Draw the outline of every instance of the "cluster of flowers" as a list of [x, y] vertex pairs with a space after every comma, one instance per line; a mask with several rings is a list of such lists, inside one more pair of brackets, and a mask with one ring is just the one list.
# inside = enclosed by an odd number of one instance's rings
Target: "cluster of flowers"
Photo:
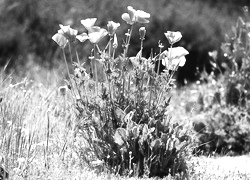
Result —
[[[72, 29], [69, 25], [65, 26], [60, 24], [60, 29], [52, 38], [61, 48], [65, 48], [68, 43], [74, 42], [77, 40], [81, 42], [85, 42], [87, 40], [94, 44], [98, 44], [106, 35], [108, 35], [113, 38], [113, 47], [117, 49], [118, 43], [117, 37], [116, 35], [116, 31], [120, 24], [112, 21], [108, 21], [107, 30], [98, 26], [95, 26], [95, 21], [96, 23], [97, 18], [90, 18], [82, 20], [81, 19], [81, 23], [84, 27], [88, 31], [78, 35], [78, 30]], [[172, 70], [176, 70], [180, 66], [184, 66], [186, 61], [185, 56], [189, 53], [185, 48], [181, 47], [173, 47], [173, 44], [179, 41], [182, 37], [181, 33], [177, 32], [167, 31], [167, 33], [164, 33], [170, 44], [171, 45], [169, 49], [164, 51], [159, 55], [161, 61], [162, 59], [162, 64], [168, 69]], [[128, 12], [129, 13], [125, 13], [120, 17], [130, 25], [133, 26], [134, 23], [149, 23], [150, 14], [145, 12], [141, 10], [135, 10], [132, 6], [127, 6]], [[142, 27], [139, 29], [140, 39], [144, 40], [146, 31], [145, 27]], [[126, 33], [126, 36], [130, 36], [132, 34]]]

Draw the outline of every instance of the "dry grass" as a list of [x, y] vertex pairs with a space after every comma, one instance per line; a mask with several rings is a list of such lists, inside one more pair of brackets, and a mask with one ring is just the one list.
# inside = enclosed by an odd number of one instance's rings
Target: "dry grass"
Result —
[[[96, 171], [88, 169], [81, 159], [76, 147], [83, 146], [82, 142], [75, 134], [75, 127], [74, 123], [75, 119], [72, 106], [72, 99], [69, 90], [64, 97], [57, 91], [58, 87], [46, 87], [42, 84], [31, 82], [26, 79], [16, 84], [12, 84], [9, 78], [1, 82], [0, 95], [2, 99], [0, 106], [0, 156], [2, 160], [1, 164], [7, 168], [10, 174], [10, 179], [20, 180], [27, 179], [49, 179], [53, 180], [66, 179], [101, 179], [116, 179], [125, 180], [132, 179], [137, 180], [141, 178], [133, 177], [122, 177], [110, 174], [106, 172], [101, 172], [102, 167], [98, 167]], [[189, 164], [189, 173], [190, 179], [250, 179], [250, 174], [249, 168], [250, 162], [250, 156], [241, 156], [239, 157], [191, 157]], [[186, 113], [183, 105], [178, 111], [179, 115]], [[164, 179], [180, 179], [177, 177], [167, 177]], [[173, 101], [175, 107], [177, 107], [177, 102]], [[182, 117], [187, 119], [189, 115]]]

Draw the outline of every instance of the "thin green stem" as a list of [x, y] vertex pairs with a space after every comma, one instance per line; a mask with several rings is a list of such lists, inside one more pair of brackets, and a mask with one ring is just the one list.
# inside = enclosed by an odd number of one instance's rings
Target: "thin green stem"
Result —
[[76, 49], [74, 49], [76, 54], [78, 64], [80, 65], [80, 62], [78, 54]]
[[73, 59], [71, 49], [71, 43], [68, 43], [69, 47], [68, 45], [70, 54], [71, 63], [73, 63]]
[[[161, 92], [160, 91], [160, 96], [159, 94], [157, 105], [159, 105], [159, 103], [160, 103], [163, 92], [162, 91], [164, 91], [165, 87], [168, 87], [175, 72], [177, 71], [179, 64], [177, 64], [177, 65], [173, 71], [172, 71], [168, 80], [167, 79], [167, 84], [164, 84]], [[172, 56], [171, 58], [172, 54], [172, 48], [173, 44], [171, 44], [170, 47], [169, 56], [168, 60], [170, 61], [169, 66], [170, 68], [172, 65]], [[165, 63], [165, 68], [167, 68], [166, 65]], [[169, 71], [169, 69], [166, 70]]]
[[131, 77], [129, 72], [128, 77], [129, 75], [128, 80], [128, 100], [130, 97], [130, 89]]
[[94, 59], [95, 63], [94, 61], [95, 70], [95, 74], [96, 88], [96, 96], [98, 96], [98, 79], [97, 66], [96, 52], [96, 44], [94, 44]]
[[[159, 80], [160, 76], [160, 62], [161, 58], [160, 60], [161, 56], [162, 48], [163, 48], [162, 44], [159, 42], [160, 51], [159, 54], [158, 61], [157, 72], [157, 76], [158, 76], [157, 80]], [[157, 102], [157, 96], [158, 92], [157, 94], [157, 87], [156, 89], [157, 83], [155, 83], [155, 90], [156, 96], [153, 103], [154, 105], [156, 100]]]
[[161, 45], [160, 48], [160, 49], [158, 61], [157, 71], [157, 75], [159, 75], [160, 71], [159, 73], [160, 69], [160, 60], [162, 49]]
[[67, 61], [66, 58], [65, 52], [63, 47], [62, 49], [63, 53], [63, 55], [64, 59], [67, 71], [69, 77], [70, 79], [70, 74]]
[[108, 54], [109, 58], [111, 58], [111, 46], [112, 46], [111, 42], [113, 38], [112, 37], [111, 35], [108, 43], [108, 49], [109, 47]]
[[69, 79], [70, 86], [73, 88], [72, 91], [73, 94], [76, 98], [76, 95], [74, 91], [72, 80], [70, 76], [70, 74], [67, 61], [65, 53], [64, 48], [62, 48], [63, 54], [64, 59], [67, 71]]
[[133, 25], [131, 25], [131, 28], [129, 32], [129, 36], [127, 42], [126, 43], [125, 54], [124, 54], [126, 58], [128, 51], [128, 50], [130, 43], [132, 33], [133, 29]]

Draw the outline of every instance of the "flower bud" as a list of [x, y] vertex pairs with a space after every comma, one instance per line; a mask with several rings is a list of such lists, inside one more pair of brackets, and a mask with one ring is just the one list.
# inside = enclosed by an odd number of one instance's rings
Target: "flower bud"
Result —
[[108, 21], [107, 28], [108, 28], [108, 32], [110, 36], [113, 36], [115, 32], [120, 25], [120, 23], [116, 23], [112, 21]]
[[143, 40], [145, 39], [146, 30], [145, 27], [141, 27], [139, 30], [140, 39]]
[[114, 34], [113, 48], [116, 49], [118, 46], [118, 42], [116, 34]]

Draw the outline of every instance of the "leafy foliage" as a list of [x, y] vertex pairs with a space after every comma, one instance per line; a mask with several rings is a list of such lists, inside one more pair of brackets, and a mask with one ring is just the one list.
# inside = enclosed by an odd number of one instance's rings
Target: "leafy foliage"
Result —
[[[226, 69], [224, 75], [218, 80], [211, 76], [210, 77], [214, 83], [215, 90], [212, 95], [212, 100], [205, 111], [207, 112], [205, 124], [203, 125], [204, 129], [202, 130], [198, 128], [196, 129], [200, 134], [199, 140], [200, 144], [204, 144], [201, 149], [211, 152], [211, 151], [222, 152], [222, 151], [240, 154], [249, 152], [250, 148], [249, 142], [250, 132], [249, 126], [250, 124], [250, 116], [249, 112], [250, 108], [249, 100], [250, 96], [249, 92], [250, 88], [250, 79], [249, 46], [249, 36], [250, 32], [248, 18], [248, 11], [247, 7], [244, 7], [245, 17], [239, 17], [235, 25], [232, 29], [232, 33], [226, 35], [226, 42], [221, 45], [224, 55], [228, 60], [222, 64], [222, 67]], [[199, 101], [204, 107], [204, 96], [201, 96]], [[215, 66], [216, 68], [216, 63], [214, 61]]]

